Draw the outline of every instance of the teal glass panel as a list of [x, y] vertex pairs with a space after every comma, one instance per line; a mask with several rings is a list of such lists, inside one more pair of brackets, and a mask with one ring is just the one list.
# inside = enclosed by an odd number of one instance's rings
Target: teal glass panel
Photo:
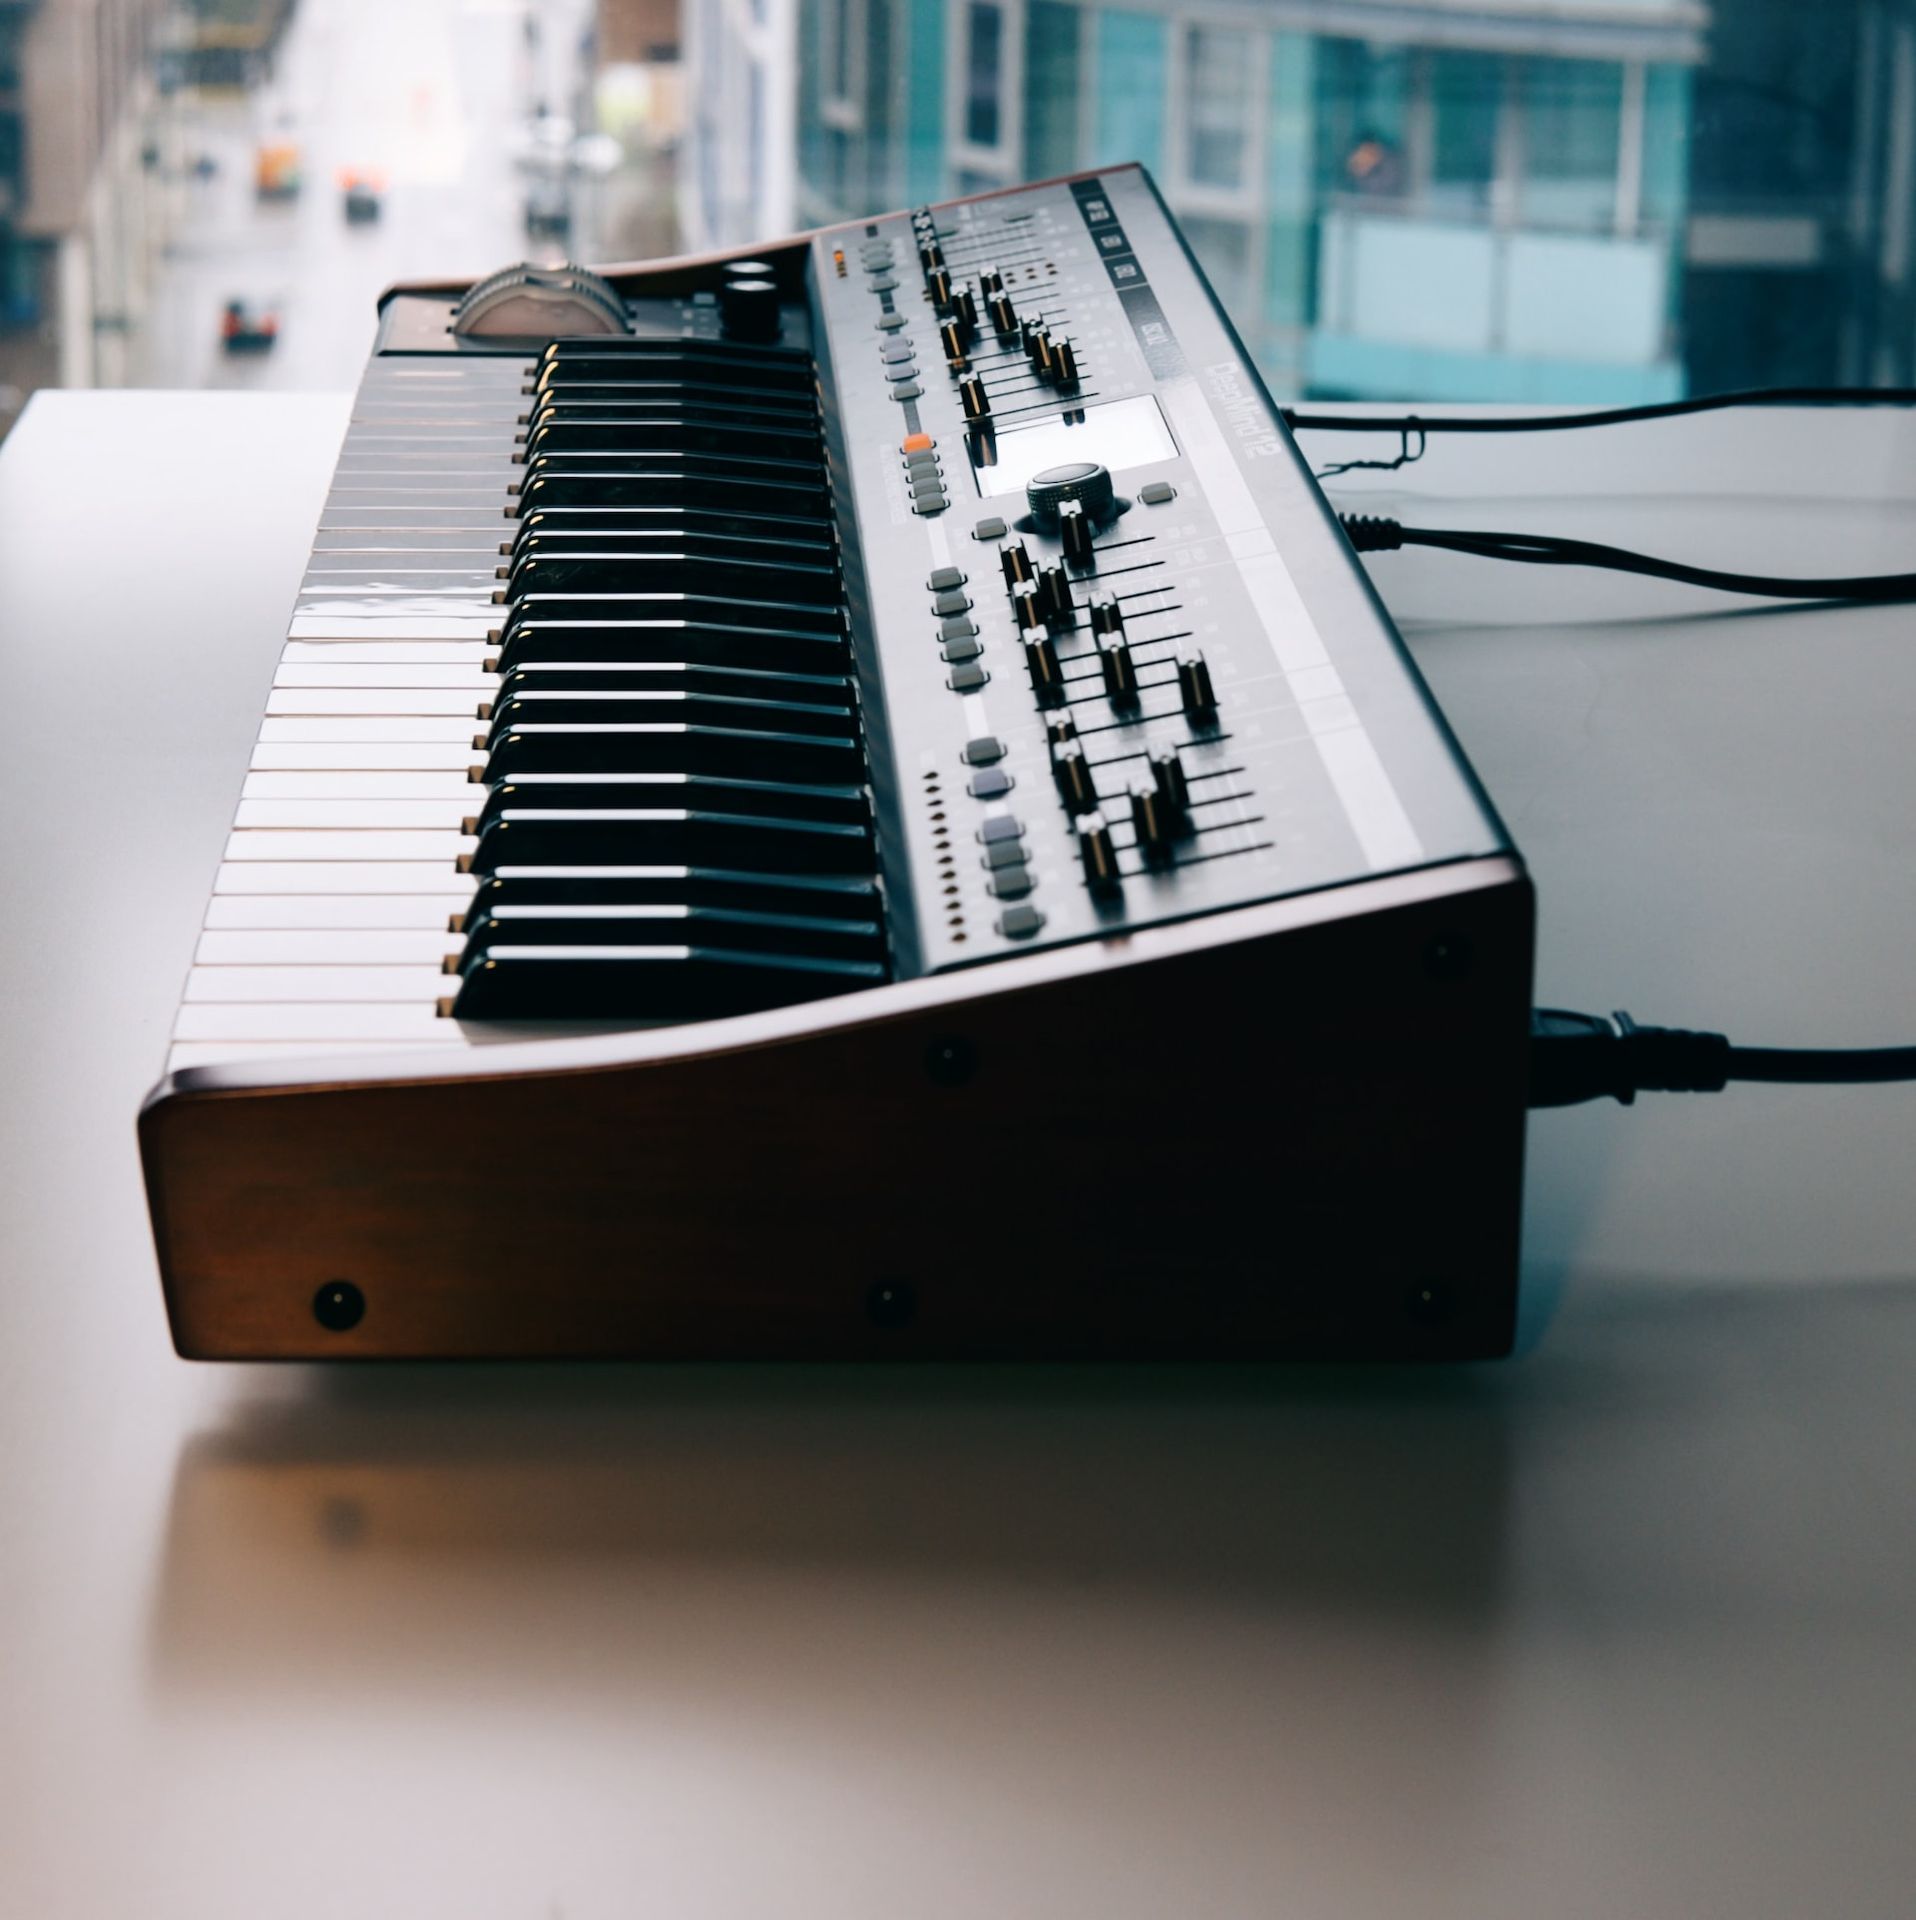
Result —
[[1099, 166], [1135, 161], [1158, 173], [1163, 167], [1167, 48], [1166, 26], [1161, 19], [1141, 14], [1106, 9], [1095, 16], [1097, 94], [1092, 165]]

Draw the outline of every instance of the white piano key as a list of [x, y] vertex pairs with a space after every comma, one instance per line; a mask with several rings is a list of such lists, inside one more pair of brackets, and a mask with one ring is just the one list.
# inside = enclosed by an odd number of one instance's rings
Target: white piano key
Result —
[[455, 831], [285, 831], [242, 829], [230, 834], [224, 857], [227, 862], [335, 862], [359, 864], [389, 862], [433, 862], [441, 859], [449, 870], [460, 852], [470, 852], [475, 842]]
[[499, 679], [476, 665], [378, 665], [362, 662], [312, 664], [304, 660], [282, 663], [274, 679], [276, 688], [441, 689], [463, 689], [478, 698], [497, 690]]
[[468, 641], [481, 640], [501, 626], [504, 609], [490, 606], [458, 614], [406, 615], [382, 615], [336, 611], [296, 611], [290, 625], [288, 638], [296, 640], [442, 640]]
[[485, 798], [485, 788], [467, 783], [464, 793], [450, 798], [426, 799], [385, 798], [241, 799], [234, 824], [237, 829], [316, 829], [320, 828], [411, 829], [439, 829], [459, 832], [463, 820], [478, 813]]
[[391, 741], [344, 743], [336, 741], [317, 743], [276, 739], [255, 745], [250, 765], [261, 771], [330, 770], [464, 771], [484, 757], [471, 746], [470, 735], [463, 735], [458, 743]]
[[429, 1005], [457, 986], [438, 964], [419, 966], [334, 965], [330, 966], [195, 966], [189, 974], [184, 1000], [189, 1004], [280, 1003], [315, 1004], [323, 1002], [422, 1003]]
[[498, 574], [499, 557], [494, 555], [482, 562], [447, 566], [407, 566], [386, 564], [383, 556], [351, 556], [338, 565], [310, 567], [302, 579], [298, 597], [304, 602], [316, 604], [331, 595], [390, 597], [428, 594], [489, 595], [502, 586]]
[[442, 772], [305, 770], [284, 772], [254, 771], [247, 775], [242, 788], [242, 801], [320, 800], [325, 801], [457, 801], [468, 813], [486, 796], [484, 786], [469, 779], [464, 770]]
[[218, 894], [210, 901], [204, 925], [209, 930], [283, 930], [384, 929], [438, 935], [445, 932], [450, 917], [466, 910], [476, 883], [463, 876], [453, 876], [465, 890], [460, 892], [381, 895], [259, 894]]
[[302, 861], [243, 861], [223, 863], [216, 874], [216, 893], [345, 895], [394, 894], [421, 896], [443, 895], [454, 901], [454, 911], [471, 893], [458, 891], [463, 878], [448, 861], [317, 860]]
[[[266, 1042], [237, 1039], [221, 1041], [193, 1041], [174, 1044], [167, 1055], [166, 1072], [177, 1072], [187, 1068], [272, 1059], [318, 1058], [365, 1053], [370, 1049], [364, 1041], [309, 1041]], [[416, 1042], [378, 1044], [380, 1052], [427, 1048], [428, 1042], [457, 1044], [467, 1038], [456, 1022], [441, 1019], [439, 1025], [449, 1030], [442, 1035], [423, 1036]]]
[[268, 697], [267, 714], [275, 716], [347, 716], [462, 715], [472, 721], [480, 696], [467, 689], [312, 689], [275, 689]]
[[331, 743], [369, 745], [376, 743], [435, 743], [445, 746], [464, 744], [471, 760], [471, 741], [480, 724], [472, 717], [427, 714], [404, 717], [356, 716], [269, 716], [261, 722], [261, 743]]
[[195, 956], [196, 967], [304, 966], [337, 965], [356, 967], [422, 966], [437, 969], [444, 955], [460, 951], [462, 937], [446, 930], [443, 917], [438, 929], [375, 929], [209, 930], [203, 933]]
[[438, 665], [483, 670], [483, 661], [497, 650], [483, 640], [372, 642], [336, 641], [288, 641], [282, 652], [281, 667], [296, 664]]
[[[181, 1007], [174, 1035], [178, 1042], [243, 1039], [276, 1042], [312, 1040], [341, 1041], [443, 1041], [457, 1036], [457, 1027], [438, 1015], [434, 1001], [353, 1004], [330, 1002], [312, 1003], [191, 1004]], [[441, 985], [449, 990], [456, 984], [446, 975]]]

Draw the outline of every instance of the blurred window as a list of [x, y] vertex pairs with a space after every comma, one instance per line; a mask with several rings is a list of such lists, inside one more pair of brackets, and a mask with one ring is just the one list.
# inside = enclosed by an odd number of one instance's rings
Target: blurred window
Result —
[[1236, 190], [1245, 186], [1251, 140], [1254, 78], [1249, 34], [1239, 30], [1195, 25], [1186, 34], [1184, 110], [1187, 134], [1186, 171], [1195, 185]]
[[974, 146], [997, 147], [1001, 140], [1001, 89], [1004, 48], [1004, 13], [995, 0], [969, 0], [966, 10], [964, 73], [964, 127], [966, 140]]

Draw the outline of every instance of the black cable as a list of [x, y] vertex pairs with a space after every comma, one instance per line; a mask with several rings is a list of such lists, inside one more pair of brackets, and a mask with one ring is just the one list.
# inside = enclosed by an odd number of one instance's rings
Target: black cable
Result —
[[1916, 406], [1916, 388], [1805, 386], [1735, 390], [1659, 403], [1554, 414], [1437, 416], [1306, 413], [1294, 408], [1279, 408], [1279, 415], [1292, 431], [1384, 432], [1425, 434], [1559, 431], [1624, 424], [1741, 407]]
[[1559, 1107], [1607, 1096], [1629, 1105], [1640, 1091], [1717, 1092], [1733, 1081], [1797, 1084], [1856, 1085], [1916, 1080], [1916, 1047], [1851, 1050], [1798, 1050], [1737, 1047], [1718, 1033], [1640, 1026], [1624, 1011], [1605, 1017], [1557, 1009], [1536, 1009], [1531, 1016], [1530, 1107]]
[[1705, 588], [1758, 597], [1889, 602], [1916, 598], [1916, 573], [1858, 576], [1787, 578], [1701, 568], [1604, 544], [1565, 537], [1490, 531], [1412, 528], [1385, 517], [1339, 514], [1340, 521], [1357, 552], [1392, 551], [1405, 546], [1422, 546], [1532, 564], [1585, 566], [1663, 578]]

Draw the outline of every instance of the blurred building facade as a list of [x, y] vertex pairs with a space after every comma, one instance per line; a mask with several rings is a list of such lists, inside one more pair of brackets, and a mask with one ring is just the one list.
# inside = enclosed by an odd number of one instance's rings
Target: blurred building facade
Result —
[[691, 30], [691, 150], [681, 174], [682, 220], [694, 242], [748, 244], [770, 233], [1035, 177], [1138, 159], [1149, 166], [1268, 377], [1286, 392], [1431, 399], [1639, 401], [1739, 383], [1909, 378], [1912, 214], [1916, 180], [1916, 0], [1715, 0], [1516, 0], [1491, 8], [1469, 0], [706, 0]]

